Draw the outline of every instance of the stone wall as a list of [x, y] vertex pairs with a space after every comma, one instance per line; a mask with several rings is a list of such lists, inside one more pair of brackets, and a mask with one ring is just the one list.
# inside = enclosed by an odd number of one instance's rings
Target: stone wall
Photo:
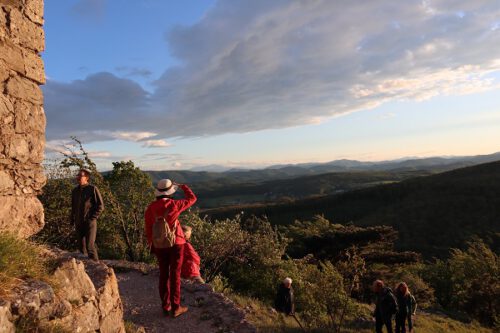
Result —
[[44, 157], [45, 129], [45, 117], [43, 109], [43, 96], [39, 85], [45, 83], [44, 65], [39, 53], [44, 50], [43, 11], [43, 0], [0, 0], [0, 164], [0, 231], [12, 232], [21, 237], [27, 237], [39, 231], [44, 225], [43, 207], [36, 197], [45, 183], [45, 178], [41, 164]]

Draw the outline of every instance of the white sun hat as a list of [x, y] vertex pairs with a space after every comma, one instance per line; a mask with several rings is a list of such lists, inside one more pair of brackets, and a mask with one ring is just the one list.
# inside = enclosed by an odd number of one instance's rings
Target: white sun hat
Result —
[[173, 182], [169, 179], [161, 179], [157, 184], [157, 185], [155, 189], [155, 196], [158, 197], [158, 196], [171, 195], [177, 191], [178, 187], [178, 186], [173, 184]]

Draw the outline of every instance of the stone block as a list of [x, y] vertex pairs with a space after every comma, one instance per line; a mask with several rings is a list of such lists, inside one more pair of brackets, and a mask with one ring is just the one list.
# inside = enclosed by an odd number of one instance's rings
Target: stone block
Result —
[[28, 161], [30, 157], [31, 152], [30, 151], [29, 138], [21, 134], [15, 135], [11, 137], [5, 150], [5, 153], [7, 157], [19, 162], [24, 163]]
[[7, 94], [17, 98], [25, 100], [37, 105], [43, 105], [43, 95], [41, 90], [39, 86], [35, 83], [29, 79], [25, 78], [16, 75], [9, 78], [6, 84], [6, 88]]
[[40, 25], [44, 25], [44, 1], [42, 0], [24, 0], [25, 4], [24, 11], [25, 14], [31, 21]]
[[20, 134], [25, 133], [32, 134], [36, 132], [37, 133], [41, 134], [45, 132], [46, 118], [41, 105], [35, 105], [25, 101], [21, 100], [17, 100], [14, 104], [15, 114], [15, 126], [14, 126], [16, 133]]
[[39, 164], [43, 162], [44, 157], [45, 135], [42, 133], [38, 132], [34, 132], [29, 138], [29, 147], [31, 154], [29, 158], [29, 161], [35, 164]]
[[39, 25], [27, 19], [18, 8], [11, 8], [9, 16], [10, 27], [10, 36], [13, 42], [33, 50], [37, 52], [41, 52], [44, 50], [45, 40], [44, 32], [42, 26]]
[[0, 60], [3, 60], [8, 68], [23, 74], [25, 70], [24, 65], [24, 59], [23, 55], [22, 50], [19, 46], [13, 44], [4, 39], [0, 39]]
[[0, 38], [5, 38], [8, 36], [7, 25], [7, 15], [5, 11], [3, 10], [3, 6], [0, 6]]
[[3, 82], [4, 82], [8, 79], [10, 75], [9, 70], [5, 64], [5, 62], [4, 61], [0, 59], [0, 87], [2, 86]]
[[13, 196], [0, 196], [0, 231], [4, 232], [8, 232], [22, 238], [26, 238], [36, 233], [42, 229], [44, 224], [44, 214], [43, 207], [39, 200], [34, 196], [25, 197]]
[[46, 80], [45, 79], [44, 65], [43, 61], [40, 56], [36, 53], [27, 49], [23, 49], [24, 67], [24, 72], [25, 76], [40, 84], [45, 84]]
[[23, 0], [0, 0], [0, 5], [10, 6], [13, 7], [17, 7], [19, 8], [23, 6]]
[[0, 126], [4, 126], [2, 125], [5, 124], [4, 119], [14, 114], [14, 107], [10, 100], [5, 95], [1, 94], [0, 95]]
[[15, 183], [13, 179], [13, 178], [10, 173], [4, 170], [0, 170], [0, 194], [2, 194], [13, 193], [11, 192], [14, 188]]

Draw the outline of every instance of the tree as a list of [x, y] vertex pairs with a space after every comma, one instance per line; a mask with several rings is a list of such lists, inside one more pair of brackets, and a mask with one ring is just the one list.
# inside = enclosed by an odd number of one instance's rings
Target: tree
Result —
[[135, 166], [132, 161], [113, 162], [113, 170], [103, 178], [108, 182], [113, 195], [119, 204], [123, 215], [123, 223], [120, 224], [122, 229], [130, 259], [134, 261], [150, 261], [152, 260], [147, 242], [144, 233], [144, 215], [145, 209], [149, 203], [155, 199], [151, 179], [148, 175]]
[[444, 306], [448, 308], [464, 311], [482, 323], [491, 326], [500, 325], [500, 264], [498, 256], [481, 239], [469, 242], [466, 250], [452, 249], [450, 258], [445, 261], [437, 261], [428, 268], [427, 278], [435, 289], [438, 301]]
[[63, 159], [59, 163], [51, 165], [49, 171], [49, 180], [40, 198], [46, 210], [46, 225], [37, 238], [62, 248], [71, 250], [75, 248], [74, 229], [69, 223], [71, 190], [75, 185], [73, 180], [75, 172], [82, 168], [88, 168], [91, 172], [91, 182], [98, 187], [103, 197], [105, 209], [99, 220], [97, 238], [97, 243], [100, 249], [101, 257], [109, 258], [147, 261], [151, 260], [143, 235], [143, 210], [153, 198], [152, 186], [149, 177], [141, 171], [130, 161], [113, 163], [114, 168], [110, 174], [105, 177], [101, 174], [80, 141], [73, 137], [73, 145], [68, 147], [68, 151], [63, 154]]

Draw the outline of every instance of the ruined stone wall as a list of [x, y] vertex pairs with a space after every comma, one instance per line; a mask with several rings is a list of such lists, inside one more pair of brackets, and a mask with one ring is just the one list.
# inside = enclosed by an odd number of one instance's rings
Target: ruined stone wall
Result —
[[36, 197], [45, 182], [42, 166], [45, 138], [45, 117], [43, 109], [43, 96], [39, 85], [45, 83], [44, 65], [39, 53], [44, 50], [43, 11], [43, 0], [0, 0], [0, 164], [0, 231], [13, 232], [21, 237], [27, 237], [39, 231], [43, 226], [43, 207]]

